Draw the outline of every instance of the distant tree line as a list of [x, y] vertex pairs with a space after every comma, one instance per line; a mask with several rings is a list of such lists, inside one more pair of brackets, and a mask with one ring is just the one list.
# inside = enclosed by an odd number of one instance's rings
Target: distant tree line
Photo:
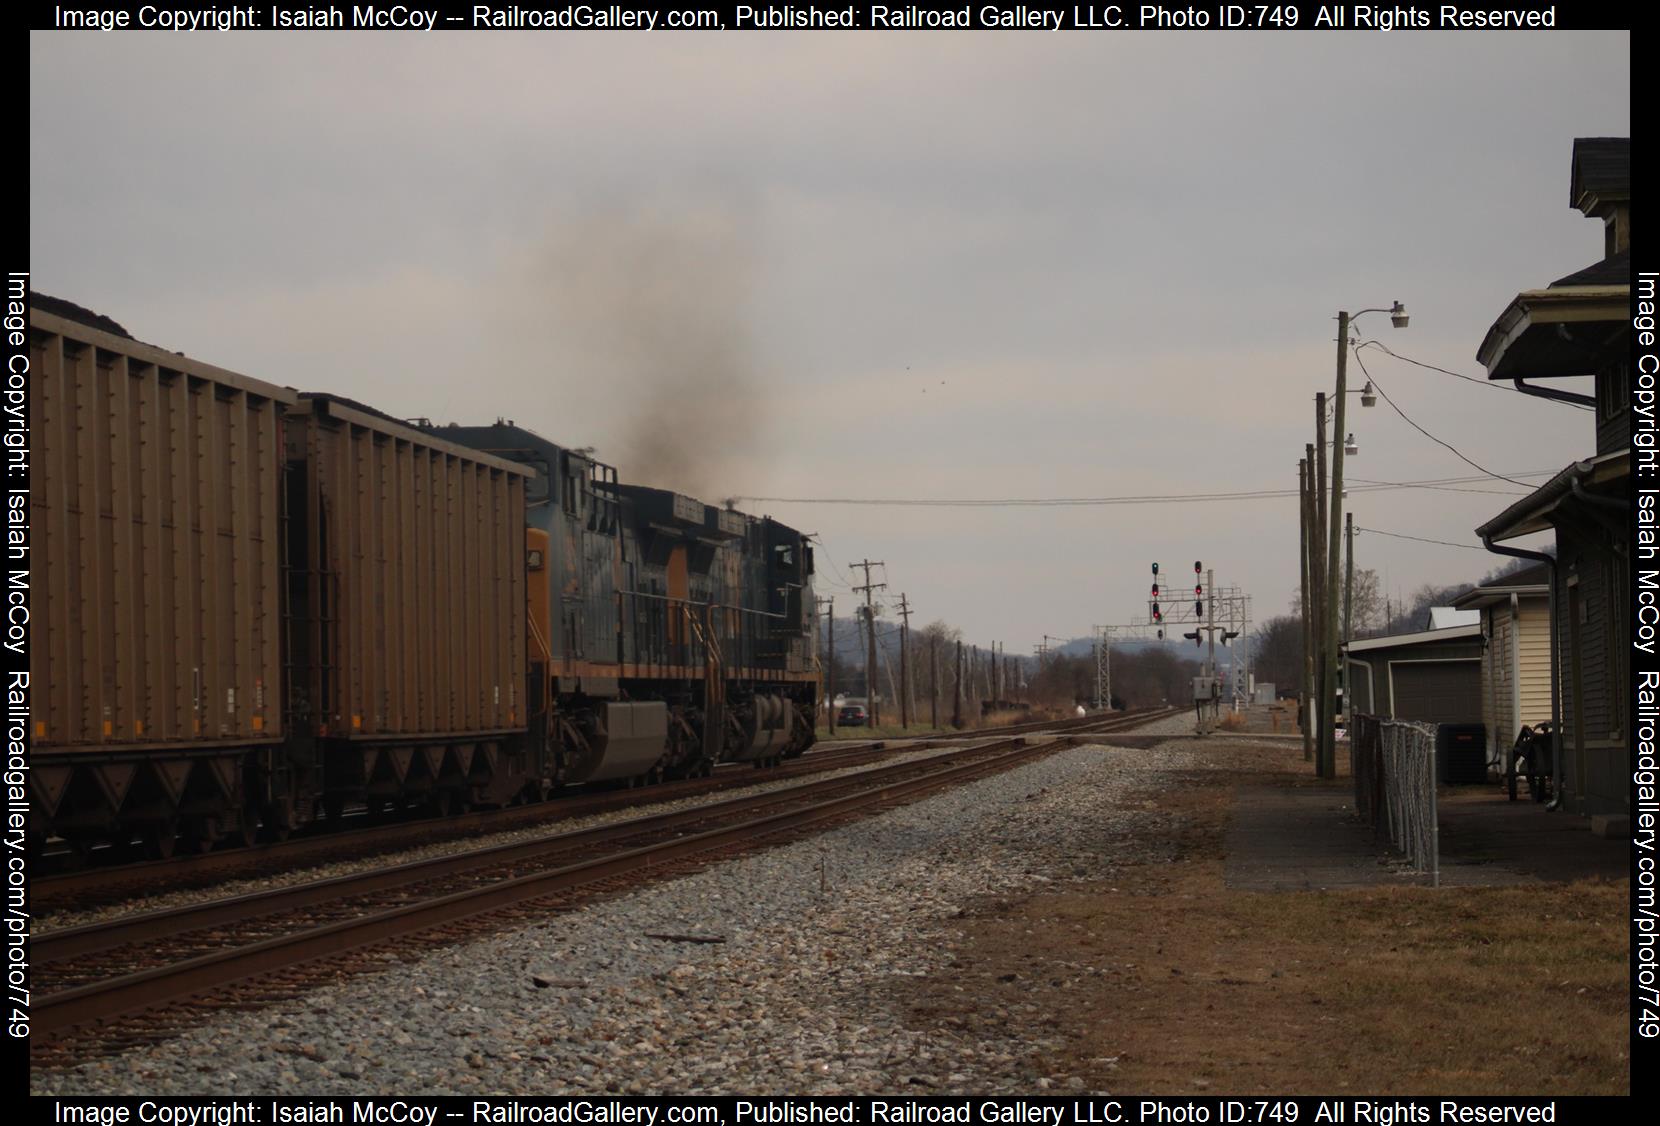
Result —
[[[1398, 603], [1381, 594], [1381, 583], [1375, 569], [1357, 569], [1351, 599], [1352, 631], [1356, 639], [1416, 632], [1426, 628], [1430, 607], [1446, 605], [1474, 586], [1495, 582], [1534, 565], [1532, 560], [1508, 559], [1475, 581], [1446, 585], [1425, 584]], [[1293, 591], [1290, 613], [1269, 619], [1251, 634], [1253, 666], [1257, 680], [1275, 683], [1280, 689], [1301, 685], [1303, 650], [1300, 587]]]
[[[977, 716], [987, 700], [1058, 709], [1094, 705], [1098, 664], [1088, 639], [1069, 643], [1068, 649], [1085, 648], [1082, 653], [1057, 652], [1041, 659], [1025, 655], [1000, 655], [995, 668], [988, 647], [963, 642], [962, 687], [964, 716]], [[1191, 678], [1199, 674], [1200, 662], [1178, 655], [1173, 646], [1114, 647], [1111, 652], [1111, 705], [1118, 708], [1151, 707], [1168, 700], [1183, 701], [1191, 695]], [[949, 722], [958, 689], [957, 646], [963, 631], [942, 620], [911, 630], [906, 645], [912, 720], [928, 721], [936, 692], [941, 723]], [[830, 651], [828, 622], [820, 622], [819, 655], [822, 670], [832, 679], [836, 695], [868, 699], [866, 623], [861, 618], [836, 618], [834, 652]], [[897, 705], [900, 670], [900, 626], [877, 615], [875, 623], [877, 648], [876, 686], [884, 705], [884, 720]]]

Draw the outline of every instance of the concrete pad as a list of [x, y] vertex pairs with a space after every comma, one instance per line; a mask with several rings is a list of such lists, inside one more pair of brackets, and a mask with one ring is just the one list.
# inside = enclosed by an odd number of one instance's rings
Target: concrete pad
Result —
[[[1349, 782], [1325, 783], [1312, 781], [1307, 785], [1243, 784], [1236, 789], [1226, 834], [1224, 880], [1231, 889], [1263, 891], [1313, 890], [1392, 885], [1427, 886], [1431, 881], [1356, 816]], [[1592, 834], [1587, 820], [1564, 813], [1549, 813], [1533, 802], [1510, 802], [1500, 789], [1489, 787], [1443, 787], [1438, 801], [1442, 886], [1496, 886], [1535, 882], [1562, 882], [1586, 878], [1620, 879], [1629, 877], [1629, 850], [1621, 840], [1605, 840]]]
[[1628, 839], [1631, 834], [1631, 825], [1629, 815], [1594, 815], [1591, 819], [1591, 831], [1593, 835], [1606, 839]]

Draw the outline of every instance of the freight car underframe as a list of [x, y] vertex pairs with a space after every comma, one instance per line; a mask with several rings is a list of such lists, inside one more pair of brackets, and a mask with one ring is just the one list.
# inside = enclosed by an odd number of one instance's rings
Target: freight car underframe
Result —
[[38, 851], [52, 835], [83, 852], [102, 842], [123, 846], [137, 839], [151, 856], [169, 856], [178, 848], [203, 849], [223, 840], [251, 845], [261, 824], [282, 837], [300, 821], [303, 776], [295, 768], [288, 745], [273, 740], [251, 745], [243, 741], [223, 741], [184, 749], [174, 744], [130, 744], [113, 751], [37, 752], [31, 766], [33, 843]]
[[[616, 690], [615, 697], [558, 691], [554, 709], [536, 717], [531, 728], [449, 734], [220, 743], [182, 751], [174, 745], [129, 745], [116, 752], [39, 754], [32, 766], [34, 842], [38, 850], [52, 836], [83, 852], [103, 843], [124, 847], [136, 841], [151, 857], [207, 849], [221, 842], [250, 845], [259, 834], [278, 840], [321, 815], [333, 821], [357, 805], [376, 815], [423, 806], [440, 815], [549, 797], [567, 783], [621, 781], [634, 784], [709, 773], [717, 762], [750, 761], [761, 767], [801, 754], [813, 743], [816, 681], [760, 672], [717, 682], [715, 708], [709, 707], [709, 678], [660, 675], [669, 670], [653, 669], [651, 676], [596, 678]], [[704, 724], [712, 710], [720, 715], [720, 738], [712, 753]]]

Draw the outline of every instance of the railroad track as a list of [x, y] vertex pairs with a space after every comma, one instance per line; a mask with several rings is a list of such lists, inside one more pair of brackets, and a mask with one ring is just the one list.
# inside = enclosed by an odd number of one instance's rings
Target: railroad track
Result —
[[862, 765], [905, 752], [959, 744], [966, 740], [1047, 731], [1115, 730], [1167, 714], [1149, 709], [1109, 716], [1074, 717], [907, 740], [885, 740], [827, 743], [769, 772], [750, 771], [739, 764], [721, 768], [711, 777], [675, 781], [645, 788], [600, 790], [563, 796], [553, 801], [439, 818], [375, 825], [304, 836], [282, 842], [154, 861], [97, 867], [34, 878], [31, 882], [31, 906], [35, 915], [114, 904], [173, 890], [208, 888], [231, 880], [263, 877], [303, 868], [574, 819], [621, 809], [655, 804]]
[[[700, 868], [723, 856], [789, 840], [864, 814], [1019, 765], [1078, 740], [1076, 733], [1036, 744], [1014, 735], [848, 776], [529, 841], [58, 931], [36, 937], [30, 951], [36, 974], [32, 1061], [45, 1065], [167, 1037], [194, 1023], [202, 1009], [251, 1007], [298, 994], [350, 971], [383, 968], [389, 958], [400, 959], [637, 885], [640, 881]], [[1146, 717], [1082, 725], [1106, 731]]]

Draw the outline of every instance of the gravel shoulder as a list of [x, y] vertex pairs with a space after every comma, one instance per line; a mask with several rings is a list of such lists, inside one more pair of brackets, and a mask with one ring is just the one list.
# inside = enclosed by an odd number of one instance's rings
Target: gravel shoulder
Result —
[[[1062, 1040], [1017, 1022], [971, 1034], [948, 1018], [919, 1022], [895, 983], [953, 978], [962, 939], [957, 921], [987, 896], [1012, 896], [1088, 880], [1166, 855], [1151, 824], [1160, 816], [1129, 800], [1133, 792], [1163, 786], [1209, 754], [1180, 744], [1135, 751], [1096, 745], [1064, 750], [1029, 766], [805, 840], [548, 919], [540, 925], [427, 956], [259, 1012], [215, 1017], [185, 1037], [63, 1070], [33, 1072], [34, 1093], [249, 1093], [302, 1090], [324, 1093], [864, 1092], [949, 1090], [1021, 1092], [1050, 1086], [1084, 1087], [1080, 1075], [1050, 1073], [1044, 1060], [1065, 1048]], [[660, 941], [649, 933], [720, 939], [706, 943]]]
[[1513, 888], [1366, 888], [1327, 892], [1248, 893], [1225, 886], [1222, 839], [1236, 783], [1310, 785], [1298, 745], [1264, 740], [1174, 738], [1151, 749], [1088, 745], [834, 831], [553, 917], [481, 942], [441, 950], [258, 1012], [211, 1017], [186, 1037], [30, 1078], [41, 1094], [117, 1094], [313, 1092], [328, 1094], [853, 1093], [1622, 1093], [1630, 1091], [1625, 880]]

